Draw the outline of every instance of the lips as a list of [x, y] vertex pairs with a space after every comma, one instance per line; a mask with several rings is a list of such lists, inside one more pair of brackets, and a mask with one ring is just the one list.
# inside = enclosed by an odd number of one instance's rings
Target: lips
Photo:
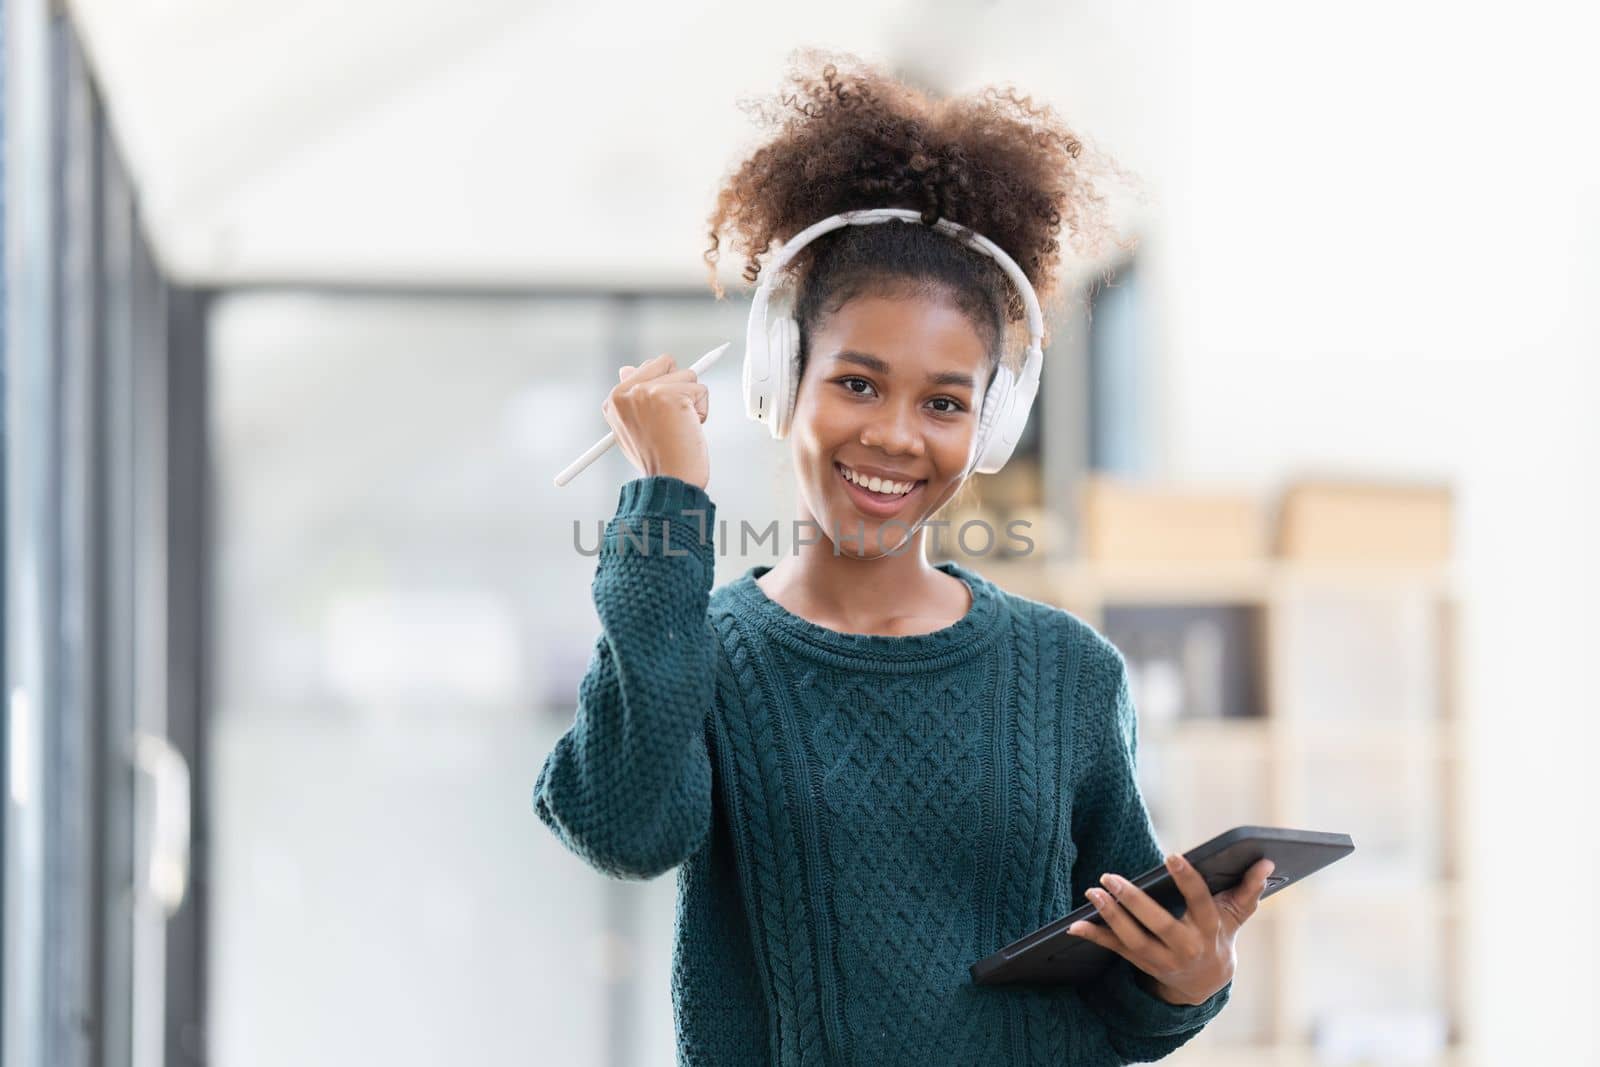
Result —
[[836, 475], [859, 512], [871, 517], [880, 519], [892, 517], [903, 509], [925, 489], [926, 480], [919, 480], [911, 490], [901, 496], [892, 496], [873, 492], [852, 482], [845, 477], [841, 465], [834, 463]]

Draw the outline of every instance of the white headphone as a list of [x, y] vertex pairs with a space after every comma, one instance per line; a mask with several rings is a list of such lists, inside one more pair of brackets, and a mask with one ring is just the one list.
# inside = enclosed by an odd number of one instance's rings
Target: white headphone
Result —
[[[799, 382], [800, 324], [788, 313], [768, 318], [770, 298], [785, 265], [807, 244], [823, 234], [847, 225], [865, 225], [900, 220], [921, 222], [921, 213], [910, 209], [878, 208], [835, 214], [799, 232], [785, 244], [767, 266], [749, 311], [742, 381], [747, 417], [766, 424], [774, 439], [787, 437]], [[1020, 379], [1001, 363], [982, 401], [975, 451], [963, 478], [973, 472], [996, 473], [1007, 463], [1022, 433], [1038, 389], [1042, 364], [1043, 317], [1035, 292], [1023, 272], [1006, 252], [983, 235], [942, 217], [932, 226], [995, 260], [1010, 278], [1024, 302], [1030, 340]]]

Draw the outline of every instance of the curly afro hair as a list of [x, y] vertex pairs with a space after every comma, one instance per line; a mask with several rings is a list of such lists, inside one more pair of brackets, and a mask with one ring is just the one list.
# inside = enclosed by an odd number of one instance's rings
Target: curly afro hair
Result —
[[[786, 88], [767, 98], [745, 100], [742, 107], [772, 134], [726, 178], [708, 222], [710, 244], [703, 255], [715, 295], [725, 295], [716, 275], [723, 233], [744, 260], [742, 276], [749, 284], [758, 281], [763, 254], [824, 217], [850, 210], [890, 206], [918, 210], [927, 225], [945, 217], [983, 234], [1012, 256], [1034, 287], [1043, 307], [1056, 287], [1063, 225], [1068, 246], [1080, 256], [1097, 256], [1108, 240], [1126, 249], [1133, 244], [1115, 236], [1098, 181], [1124, 172], [1072, 132], [1048, 105], [1038, 104], [1009, 87], [988, 87], [964, 97], [936, 98], [849, 54], [806, 49], [791, 54]], [[839, 228], [813, 241], [785, 268], [801, 333], [802, 369], [810, 338], [824, 317], [863, 293], [896, 297], [917, 294], [947, 299], [969, 316], [988, 346], [992, 365], [1005, 358], [1009, 332], [1026, 321], [1022, 301], [997, 263], [923, 224], [892, 222]]]

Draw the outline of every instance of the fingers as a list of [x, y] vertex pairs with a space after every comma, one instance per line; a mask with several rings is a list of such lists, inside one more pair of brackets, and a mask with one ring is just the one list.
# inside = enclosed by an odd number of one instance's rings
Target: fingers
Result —
[[1180, 854], [1174, 853], [1167, 858], [1166, 867], [1182, 892], [1187, 904], [1186, 918], [1193, 920], [1203, 933], [1214, 933], [1220, 924], [1220, 915], [1209, 888], [1196, 870]]
[[607, 397], [602, 406], [603, 412], [618, 408], [628, 412], [634, 412], [666, 400], [694, 410], [702, 424], [706, 421], [709, 411], [709, 389], [705, 384], [691, 378], [687, 380], [656, 378], [647, 380], [636, 380], [633, 385], [619, 384]]
[[[1175, 970], [1173, 955], [1162, 941], [1154, 937], [1142, 927], [1117, 899], [1103, 889], [1094, 888], [1087, 891], [1087, 895], [1101, 916], [1128, 951], [1127, 956], [1131, 961], [1145, 969], [1154, 967], [1162, 971]], [[1165, 910], [1155, 906], [1165, 914]]]
[[664, 353], [637, 365], [625, 364], [619, 370], [619, 390], [624, 386], [641, 383], [676, 369], [671, 356]]
[[1130, 955], [1129, 951], [1117, 935], [1101, 925], [1085, 920], [1080, 920], [1069, 926], [1068, 933], [1094, 943], [1114, 952], [1137, 965], [1137, 961]]
[[625, 364], [619, 370], [619, 384], [640, 383], [677, 369], [670, 354], [663, 353], [636, 366]]
[[1145, 892], [1118, 875], [1109, 874], [1102, 875], [1101, 884], [1119, 905], [1153, 934], [1165, 940], [1168, 933], [1179, 921]]
[[664, 353], [637, 366], [625, 364], [618, 370], [618, 385], [611, 390], [609, 395], [621, 398], [630, 396], [635, 390], [647, 391], [652, 387], [666, 385], [691, 385], [699, 382], [690, 368], [677, 369], [673, 356]]
[[650, 397], [662, 396], [683, 398], [698, 410], [702, 410], [709, 399], [709, 390], [707, 386], [694, 380], [684, 381], [665, 380], [655, 379], [637, 386], [638, 395]]
[[701, 423], [707, 420], [709, 413], [709, 390], [689, 368], [678, 369], [672, 355], [664, 353], [637, 366], [626, 364], [620, 367], [618, 373], [618, 386], [611, 391], [602, 410], [615, 398], [626, 403], [633, 401], [635, 392], [641, 397], [652, 398], [664, 392], [668, 394], [680, 394], [685, 398], [683, 402], [695, 410]]
[[1102, 883], [1120, 906], [1134, 918], [1180, 960], [1186, 959], [1199, 951], [1202, 942], [1192, 927], [1174, 916], [1160, 903], [1127, 880], [1115, 874], [1107, 874], [1102, 877]]
[[646, 389], [661, 395], [676, 396], [682, 398], [681, 402], [695, 411], [701, 423], [705, 422], [708, 416], [709, 388], [698, 381], [691, 380], [686, 382], [652, 382]]
[[1276, 867], [1273, 861], [1264, 857], [1250, 867], [1239, 884], [1232, 889], [1217, 895], [1217, 900], [1221, 913], [1229, 918], [1236, 927], [1249, 919], [1256, 911], [1268, 877]]
[[619, 370], [619, 384], [638, 383], [649, 381], [675, 381], [690, 382], [698, 380], [690, 367], [679, 368], [671, 354], [664, 353], [637, 366], [623, 365]]

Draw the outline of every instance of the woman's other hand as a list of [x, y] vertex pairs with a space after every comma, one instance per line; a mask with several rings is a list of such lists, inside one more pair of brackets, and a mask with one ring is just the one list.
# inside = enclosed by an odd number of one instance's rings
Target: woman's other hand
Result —
[[636, 367], [625, 365], [619, 370], [619, 383], [611, 389], [602, 405], [603, 414], [628, 460], [644, 475], [670, 475], [705, 489], [709, 480], [709, 455], [702, 426], [708, 415], [709, 390], [688, 368], [678, 369], [671, 355], [662, 354]]
[[1067, 932], [1099, 944], [1127, 959], [1153, 980], [1152, 993], [1171, 1004], [1201, 1004], [1233, 979], [1235, 966], [1234, 935], [1254, 913], [1274, 864], [1264, 857], [1250, 867], [1237, 887], [1213, 896], [1200, 875], [1177, 853], [1167, 857], [1166, 866], [1188, 902], [1183, 918], [1175, 918], [1168, 910], [1126, 879], [1112, 873], [1101, 876], [1102, 888], [1090, 888], [1086, 894], [1108, 926], [1085, 921], [1075, 922]]

